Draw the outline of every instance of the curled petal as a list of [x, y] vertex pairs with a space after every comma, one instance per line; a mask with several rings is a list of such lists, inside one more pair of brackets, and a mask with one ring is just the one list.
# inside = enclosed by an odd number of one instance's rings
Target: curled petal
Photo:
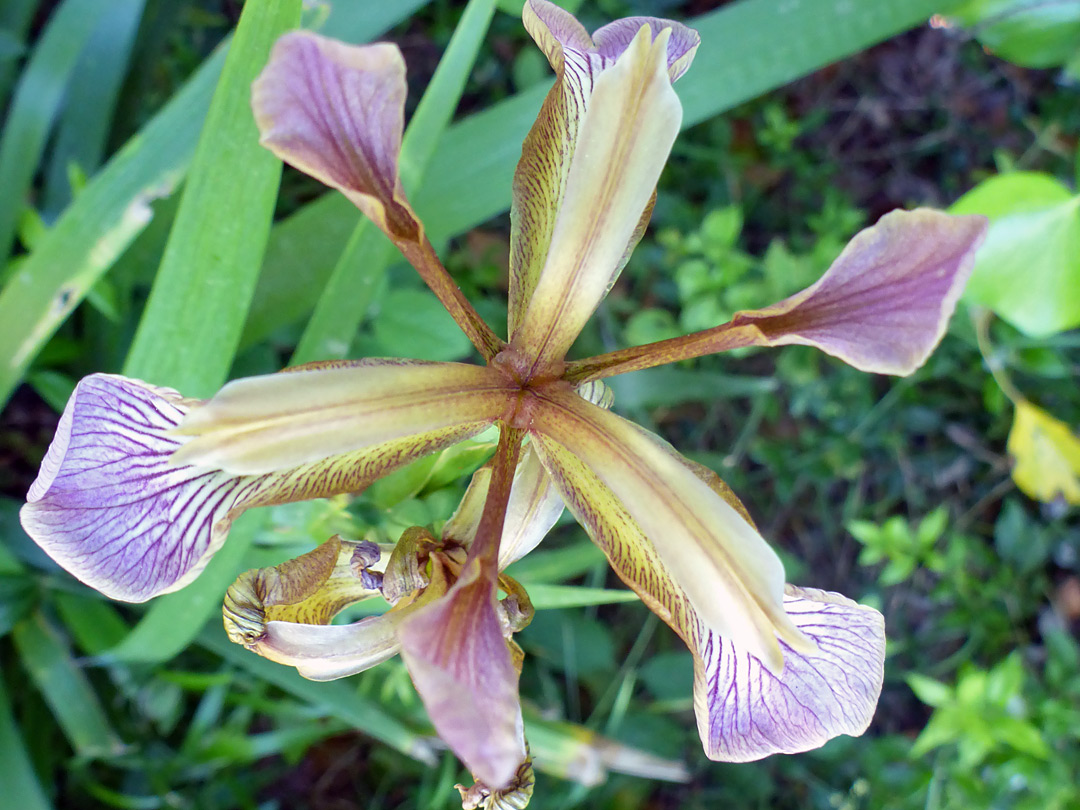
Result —
[[138, 602], [181, 588], [194, 579], [221, 545], [233, 521], [247, 508], [363, 490], [375, 479], [419, 457], [465, 439], [479, 429], [473, 424], [442, 427], [261, 475], [237, 475], [171, 460], [184, 441], [173, 432], [194, 403], [173, 391], [123, 377], [99, 374], [82, 379], [68, 402], [53, 441], [19, 516], [28, 534], [61, 566], [90, 586], [115, 599]]
[[832, 592], [787, 586], [783, 606], [798, 627], [817, 644], [812, 654], [785, 648], [785, 666], [782, 674], [771, 673], [756, 659], [727, 640], [703, 631], [699, 644], [700, 657], [695, 663], [695, 700], [700, 734], [707, 754], [715, 760], [742, 762], [756, 760], [774, 753], [795, 753], [817, 748], [839, 734], [861, 735], [870, 724], [882, 686], [885, 651], [884, 621], [880, 613]]
[[465, 364], [393, 360], [362, 360], [232, 381], [208, 402], [195, 406], [174, 433], [188, 439], [174, 456], [174, 463], [209, 466], [239, 474], [267, 473], [408, 436], [465, 425], [475, 432], [492, 423], [506, 407], [505, 381], [489, 369]]
[[792, 623], [782, 608], [784, 573], [780, 560], [741, 513], [689, 468], [673, 449], [642, 429], [570, 393], [551, 392], [535, 410], [532, 425], [534, 443], [572, 512], [590, 522], [592, 514], [618, 515], [638, 526], [695, 610], [710, 628], [750, 650], [776, 672], [783, 668], [783, 659], [777, 637], [802, 650], [812, 646]]
[[273, 48], [270, 61], [253, 85], [252, 105], [264, 145], [285, 161], [343, 193], [394, 240], [419, 241], [422, 227], [406, 201], [399, 178], [398, 161], [404, 123], [404, 104], [407, 92], [404, 61], [396, 45], [385, 43], [355, 47], [305, 31], [295, 31], [280, 38]]
[[[595, 42], [571, 14], [544, 0], [529, 0], [522, 11], [525, 26], [547, 57], [558, 78], [525, 142], [513, 184], [511, 248], [510, 337], [518, 332], [546, 265], [561, 273], [560, 262], [588, 247], [596, 264], [588, 293], [596, 298], [580, 305], [586, 319], [617, 275], [643, 231], [651, 212], [652, 192], [681, 118], [681, 109], [669, 85], [688, 67], [699, 42], [696, 32], [672, 21], [641, 17], [624, 19], [596, 31]], [[562, 257], [548, 255], [561, 241], [572, 238], [578, 243], [561, 247]], [[620, 178], [606, 187], [597, 180]], [[597, 238], [600, 244], [590, 246], [588, 239]], [[556, 286], [570, 283], [561, 278]]]
[[356, 602], [378, 594], [357, 572], [352, 562], [359, 544], [344, 541], [336, 534], [314, 550], [278, 566], [248, 571], [240, 575], [227, 592], [224, 601], [224, 617], [226, 632], [232, 641], [254, 649], [264, 632], [267, 622], [278, 621], [326, 625], [344, 608]]
[[398, 629], [402, 655], [437, 732], [478, 780], [497, 790], [509, 784], [525, 757], [522, 714], [518, 694], [518, 676], [497, 610], [494, 583], [485, 580], [475, 559], [446, 595], [408, 617]]
[[986, 233], [986, 219], [979, 216], [952, 216], [928, 209], [889, 212], [875, 225], [857, 234], [821, 279], [812, 286], [769, 308], [738, 313], [728, 327], [737, 332], [748, 327], [756, 333], [748, 342], [754, 345], [804, 344], [819, 348], [864, 371], [901, 375], [909, 374], [921, 365], [940, 340], [973, 267], [974, 256]]
[[[516, 470], [504, 521], [499, 553], [498, 568], [502, 570], [534, 549], [554, 526], [564, 510], [562, 499], [531, 447], [527, 446], [523, 451]], [[443, 539], [451, 538], [468, 546], [476, 534], [487, 498], [492, 468], [485, 466], [476, 472], [457, 511], [443, 528]]]
[[379, 594], [356, 572], [355, 559], [368, 551], [361, 544], [344, 541], [335, 536], [313, 551], [275, 567], [249, 571], [241, 575], [226, 593], [223, 612], [226, 631], [231, 640], [268, 659], [294, 667], [307, 679], [322, 681], [336, 679], [363, 671], [395, 655], [399, 650], [395, 628], [403, 615], [402, 611], [366, 618], [350, 625], [329, 625], [334, 616], [348, 605]]

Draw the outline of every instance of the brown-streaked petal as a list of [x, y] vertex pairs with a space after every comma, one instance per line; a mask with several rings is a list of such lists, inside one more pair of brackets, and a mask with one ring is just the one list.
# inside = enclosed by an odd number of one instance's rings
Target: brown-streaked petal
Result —
[[570, 392], [548, 389], [532, 413], [532, 441], [570, 509], [576, 513], [587, 515], [600, 511], [623, 515], [638, 525], [696, 611], [711, 629], [729, 638], [778, 672], [784, 666], [779, 639], [800, 650], [812, 647], [782, 609], [784, 574], [779, 558], [740, 512], [689, 468], [680, 455], [654, 435]]
[[394, 240], [419, 241], [421, 227], [406, 200], [399, 178], [398, 161], [404, 124], [404, 104], [407, 93], [404, 61], [396, 45], [383, 43], [356, 47], [303, 30], [281, 36], [274, 47], [269, 62], [253, 85], [252, 104], [262, 143], [281, 159], [343, 193]]
[[661, 30], [654, 41], [646, 25], [614, 65], [596, 77], [588, 106], [581, 121], [545, 259], [511, 344], [532, 360], [534, 370], [561, 360], [614, 281], [633, 238], [640, 235], [640, 223], [681, 123], [681, 106], [668, 78], [666, 51], [671, 29]]
[[[564, 202], [572, 160], [579, 143], [579, 137], [598, 77], [615, 64], [644, 25], [648, 25], [654, 38], [663, 30], [668, 31], [667, 66], [669, 81], [673, 81], [688, 68], [700, 39], [695, 31], [673, 21], [639, 16], [618, 21], [596, 31], [595, 42], [571, 14], [544, 0], [528, 0], [523, 9], [523, 22], [558, 76], [523, 146], [522, 157], [515, 172], [511, 213], [511, 268], [509, 322], [511, 338], [518, 331], [548, 256], [557, 217]], [[637, 227], [626, 233], [616, 265], [600, 270], [614, 279], [643, 232], [651, 211], [652, 199], [647, 194], [630, 216], [637, 221]]]
[[474, 433], [492, 423], [504, 411], [508, 400], [505, 378], [488, 368], [458, 363], [436, 363], [390, 359], [369, 359], [232, 381], [209, 401], [193, 407], [172, 435], [186, 440], [173, 456], [173, 463], [207, 466], [237, 474], [263, 474], [405, 437], [467, 425]]
[[885, 648], [884, 622], [880, 613], [832, 592], [787, 586], [783, 606], [796, 625], [817, 644], [814, 653], [803, 653], [785, 648], [785, 666], [782, 674], [772, 674], [753, 657], [719, 636], [703, 636], [699, 644], [700, 657], [695, 661], [695, 701], [699, 730], [708, 757], [719, 761], [749, 762], [776, 753], [796, 753], [817, 748], [840, 733], [859, 737], [870, 724], [883, 683]]
[[972, 269], [975, 252], [986, 234], [986, 219], [979, 216], [954, 216], [928, 209], [887, 213], [877, 224], [858, 233], [817, 283], [785, 300], [764, 309], [737, 313], [729, 326], [735, 330], [750, 326], [758, 335], [751, 345], [801, 344], [814, 346], [864, 371], [906, 376], [920, 366], [940, 341]]
[[[708, 627], [652, 543], [621, 501], [573, 454], [549, 441], [540, 441], [539, 448], [571, 511], [606, 555], [614, 570], [642, 599], [648, 607], [677, 632], [691, 650], [695, 664], [695, 711], [705, 752], [716, 760], [749, 761], [774, 753], [792, 753], [813, 748], [840, 734], [860, 735], [870, 722], [882, 684], [884, 651], [882, 616], [837, 594], [785, 586], [783, 608], [794, 625], [816, 644], [813, 649], [795, 650], [780, 640], [785, 665], [779, 674]], [[746, 509], [710, 470], [689, 463], [687, 467], [743, 516]]]
[[409, 616], [398, 628], [402, 656], [437, 732], [477, 779], [496, 789], [506, 787], [526, 756], [521, 708], [518, 696], [518, 676], [497, 610], [494, 584], [484, 579], [478, 559], [470, 561], [448, 594]]
[[98, 374], [82, 379], [67, 404], [56, 434], [19, 516], [28, 534], [60, 565], [88, 585], [115, 599], [138, 602], [184, 587], [196, 577], [224, 541], [233, 520], [248, 508], [360, 491], [376, 479], [424, 455], [468, 438], [484, 427], [473, 422], [435, 428], [266, 474], [238, 476], [207, 467], [173, 463], [172, 456], [185, 440], [173, 431], [195, 403], [172, 390], [113, 375]]
[[[378, 594], [356, 573], [354, 561], [361, 544], [342, 540], [336, 535], [312, 551], [275, 567], [247, 571], [226, 592], [223, 612], [225, 628], [229, 639], [274, 662], [296, 667], [300, 674], [312, 680], [331, 680], [360, 672], [389, 658], [398, 651], [395, 629], [399, 614], [367, 618], [349, 625], [330, 625], [330, 621], [345, 607]], [[378, 546], [364, 544], [372, 547], [375, 560], [379, 557]]]

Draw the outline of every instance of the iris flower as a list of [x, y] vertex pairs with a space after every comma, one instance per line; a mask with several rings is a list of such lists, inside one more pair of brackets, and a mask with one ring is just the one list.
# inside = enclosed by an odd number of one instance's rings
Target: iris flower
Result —
[[[20, 516], [29, 534], [65, 569], [111, 598], [139, 602], [191, 583], [225, 539], [232, 520], [246, 508], [358, 491], [396, 468], [497, 425], [501, 436], [493, 460], [474, 480], [458, 513], [439, 538], [415, 528], [392, 553], [338, 537], [286, 566], [246, 574], [230, 591], [225, 614], [233, 639], [319, 679], [352, 673], [400, 651], [437, 730], [477, 778], [493, 789], [510, 786], [526, 757], [517, 687], [521, 655], [509, 636], [528, 618], [527, 598], [500, 569], [541, 540], [565, 505], [606, 555], [615, 573], [686, 642], [695, 660], [694, 702], [703, 749], [715, 760], [742, 761], [813, 748], [839, 734], [860, 735], [870, 722], [883, 679], [884, 637], [882, 616], [839, 595], [786, 585], [783, 566], [735, 495], [710, 471], [687, 460], [662, 439], [612, 412], [602, 380], [612, 375], [740, 347], [810, 344], [864, 371], [904, 375], [918, 368], [939, 341], [971, 268], [985, 222], [923, 209], [893, 212], [856, 236], [818, 282], [785, 300], [695, 334], [573, 361], [567, 352], [622, 270], [649, 222], [658, 180], [680, 126], [682, 110], [672, 85], [690, 66], [700, 38], [678, 22], [646, 17], [623, 18], [589, 34], [570, 14], [545, 0], [527, 0], [523, 23], [551, 64], [557, 79], [526, 139], [513, 182], [507, 341], [480, 318], [444, 269], [403, 191], [398, 169], [406, 88], [402, 55], [391, 43], [355, 47], [301, 31], [282, 37], [252, 92], [263, 143], [282, 159], [343, 193], [394, 242], [463, 329], [484, 361], [482, 365], [387, 359], [329, 362], [231, 382], [206, 402], [121, 376], [96, 374], [79, 382]], [[394, 607], [383, 616], [343, 627], [328, 623], [341, 606], [380, 591]]]

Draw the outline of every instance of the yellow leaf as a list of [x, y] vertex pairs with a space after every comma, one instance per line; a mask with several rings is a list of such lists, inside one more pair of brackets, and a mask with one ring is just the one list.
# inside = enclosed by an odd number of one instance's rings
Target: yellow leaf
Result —
[[1018, 402], [1013, 426], [1008, 439], [1008, 451], [1015, 461], [1012, 476], [1018, 487], [1030, 497], [1047, 503], [1061, 497], [1071, 504], [1080, 504], [1080, 440], [1072, 433], [1067, 425], [1029, 402], [1023, 400]]

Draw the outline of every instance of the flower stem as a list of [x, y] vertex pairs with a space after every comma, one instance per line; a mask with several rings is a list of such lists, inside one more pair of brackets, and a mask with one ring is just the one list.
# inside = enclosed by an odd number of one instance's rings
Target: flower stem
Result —
[[413, 266], [424, 281], [485, 360], [489, 361], [505, 348], [505, 342], [499, 338], [475, 310], [446, 270], [426, 236], [421, 235], [420, 240], [413, 242], [402, 240], [398, 245], [405, 257]]
[[563, 379], [572, 384], [577, 385], [612, 376], [757, 344], [761, 341], [760, 331], [751, 325], [737, 325], [729, 323], [709, 329], [678, 337], [612, 352], [568, 363]]
[[485, 575], [495, 579], [498, 574], [498, 557], [505, 517], [523, 438], [525, 434], [523, 430], [501, 425], [499, 444], [493, 458], [493, 466], [487, 497], [474, 540], [469, 551], [469, 560], [476, 559], [485, 570]]

